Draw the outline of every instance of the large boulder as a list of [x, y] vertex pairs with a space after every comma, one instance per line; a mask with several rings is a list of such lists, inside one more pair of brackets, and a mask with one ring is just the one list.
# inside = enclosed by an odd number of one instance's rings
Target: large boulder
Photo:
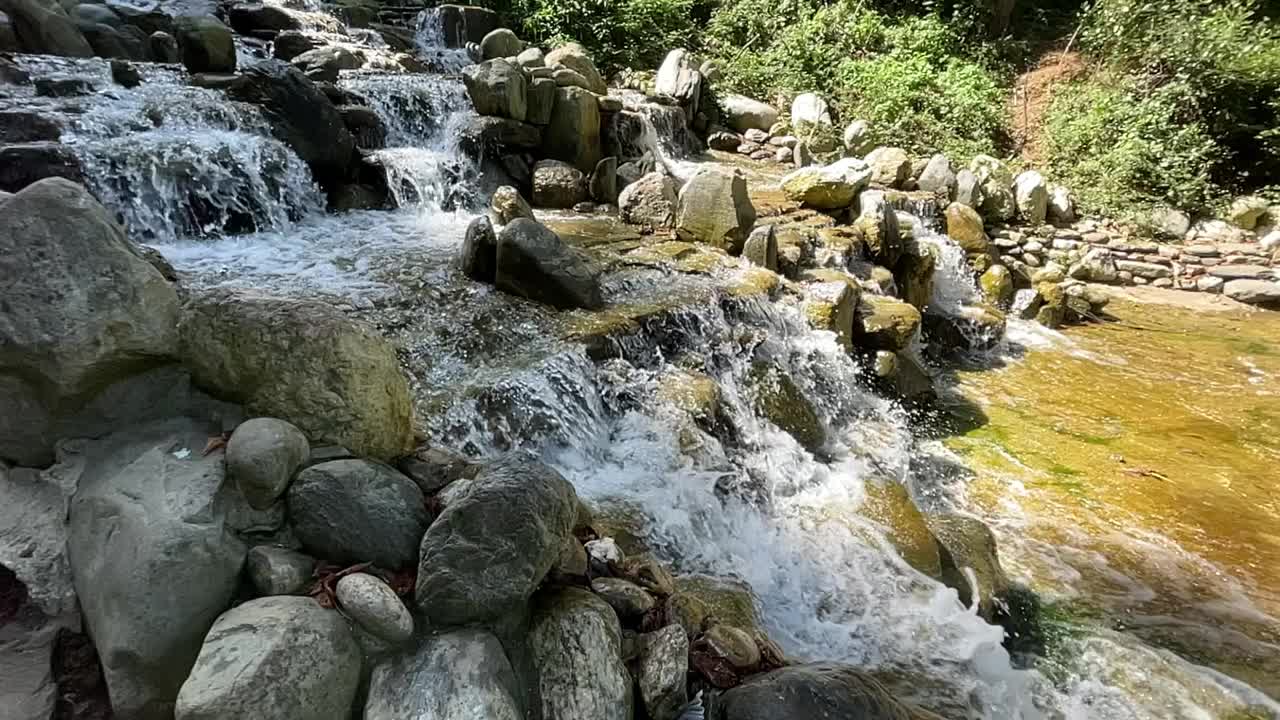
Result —
[[181, 16], [175, 19], [174, 28], [184, 67], [191, 73], [230, 73], [236, 70], [236, 51], [231, 29], [210, 14], [201, 16]]
[[1046, 180], [1038, 171], [1030, 170], [1017, 175], [1014, 186], [1016, 202], [1019, 216], [1023, 223], [1030, 226], [1039, 226], [1044, 224], [1048, 213], [1050, 196]]
[[1002, 162], [990, 156], [980, 155], [971, 160], [970, 168], [982, 190], [981, 204], [979, 208], [984, 218], [994, 221], [1005, 222], [1012, 220], [1017, 215], [1018, 207], [1013, 189], [1014, 181], [1012, 174]]
[[545, 126], [550, 122], [554, 110], [557, 86], [554, 80], [550, 78], [534, 78], [529, 81], [527, 97], [527, 105], [526, 122], [540, 126]]
[[1107, 284], [1114, 284], [1120, 281], [1120, 270], [1111, 251], [1105, 248], [1096, 247], [1089, 250], [1080, 260], [1069, 268], [1067, 273], [1071, 278], [1088, 282]]
[[949, 199], [956, 188], [957, 177], [952, 168], [949, 158], [943, 154], [936, 154], [930, 158], [916, 182], [918, 190], [936, 193]]
[[986, 234], [982, 217], [974, 208], [959, 202], [953, 202], [945, 209], [946, 229], [947, 235], [965, 250], [970, 255], [987, 253], [990, 246], [990, 240]]
[[243, 404], [254, 414], [285, 419], [299, 427], [312, 441], [343, 446], [360, 455], [388, 460], [413, 448], [409, 388], [392, 345], [370, 328], [350, 319], [327, 303], [272, 297], [251, 291], [215, 290], [190, 296], [179, 328], [182, 357], [198, 383], [223, 398]]
[[790, 117], [792, 123], [807, 123], [813, 125], [819, 125], [832, 126], [832, 120], [828, 104], [824, 99], [813, 93], [804, 93], [797, 96], [792, 103]]
[[92, 47], [60, 4], [49, 0], [3, 0], [0, 4], [0, 11], [7, 15], [12, 25], [12, 29], [20, 49], [29, 53], [91, 58], [94, 54]]
[[911, 159], [902, 148], [882, 147], [874, 150], [865, 157], [866, 164], [870, 166], [873, 172], [872, 182], [889, 188], [902, 188], [911, 178]]
[[698, 100], [702, 90], [702, 76], [693, 64], [693, 60], [689, 52], [683, 49], [674, 49], [668, 53], [657, 73], [655, 80], [655, 89], [657, 94], [672, 97], [682, 105], [688, 106], [693, 112], [697, 111]]
[[755, 223], [756, 211], [749, 197], [745, 177], [737, 170], [730, 172], [710, 168], [697, 171], [679, 191], [676, 224], [676, 231], [679, 238], [688, 242], [704, 242], [736, 255], [740, 253]]
[[983, 200], [982, 187], [976, 175], [965, 167], [956, 174], [956, 183], [952, 199], [956, 202], [974, 209], [980, 208]]
[[372, 672], [363, 716], [364, 720], [459, 720], [473, 717], [488, 720], [522, 720], [525, 716], [520, 707], [521, 692], [517, 677], [498, 639], [489, 633], [477, 630], [458, 630], [428, 637], [416, 651], [386, 659], [378, 664]]
[[109, 385], [129, 375], [165, 362], [177, 353], [179, 302], [174, 288], [144, 259], [109, 213], [82, 187], [63, 179], [51, 178], [35, 183], [0, 204], [0, 293], [5, 311], [0, 318], [0, 396], [7, 411], [0, 414], [0, 456], [33, 466], [51, 462], [53, 438], [46, 435], [55, 418], [76, 412]]
[[688, 699], [686, 683], [689, 654], [689, 642], [684, 630], [679, 624], [672, 624], [660, 630], [642, 635], [638, 640], [640, 651], [637, 670], [637, 684], [641, 699], [648, 714], [654, 720], [677, 720]]
[[577, 43], [569, 43], [551, 51], [545, 55], [545, 63], [548, 68], [564, 68], [574, 71], [586, 80], [589, 91], [598, 95], [605, 95], [608, 90], [603, 78], [585, 48]]
[[543, 594], [536, 598], [528, 641], [537, 675], [543, 717], [561, 720], [630, 720], [633, 712], [632, 679], [622, 661], [622, 637], [618, 618], [608, 604], [588, 591], [577, 588], [565, 588]]
[[544, 132], [542, 149], [546, 156], [570, 163], [586, 174], [592, 172], [601, 158], [601, 124], [598, 98], [589, 91], [576, 87], [557, 87], [550, 119]]
[[513, 31], [507, 28], [498, 28], [485, 35], [479, 44], [481, 59], [487, 61], [492, 59], [513, 57], [519, 55], [525, 46]]
[[526, 120], [528, 109], [528, 81], [520, 68], [504, 59], [492, 59], [466, 68], [463, 72], [464, 84], [478, 114], [509, 118], [522, 122]]
[[234, 99], [259, 105], [271, 123], [274, 134], [293, 149], [311, 169], [313, 174], [323, 186], [341, 181], [355, 156], [355, 141], [333, 103], [298, 69], [280, 60], [271, 59], [249, 66], [228, 89], [228, 94]]
[[1253, 279], [1237, 279], [1226, 282], [1222, 289], [1223, 294], [1234, 300], [1253, 305], [1269, 306], [1280, 305], [1280, 283], [1265, 280]]
[[251, 717], [267, 720], [293, 720], [300, 717], [316, 720], [344, 720], [348, 718], [361, 678], [362, 652], [345, 619], [335, 610], [322, 608], [313, 598], [277, 596], [252, 600], [224, 613], [211, 628], [190, 675], [179, 692], [174, 720], [230, 720]]
[[72, 465], [79, 474], [77, 491], [70, 507], [67, 547], [69, 563], [85, 621], [99, 653], [114, 709], [118, 716], [151, 719], [172, 718], [175, 699], [195, 660], [206, 632], [232, 600], [247, 550], [226, 524], [218, 494], [225, 480], [222, 455], [202, 452], [211, 434], [207, 425], [184, 419], [130, 428], [86, 447]]
[[573, 486], [553, 469], [527, 456], [516, 454], [497, 460], [465, 484], [422, 538], [415, 597], [418, 608], [433, 625], [461, 625], [495, 620], [522, 607], [555, 564], [573, 529], [579, 504]]
[[290, 12], [284, 6], [259, 2], [242, 2], [234, 5], [229, 9], [228, 18], [232, 27], [240, 34], [271, 33], [303, 29], [303, 23], [300, 17]]
[[369, 562], [387, 570], [399, 570], [413, 566], [417, 558], [418, 544], [429, 523], [424, 496], [413, 481], [386, 465], [365, 460], [351, 459], [322, 463], [303, 470], [292, 483], [287, 495], [290, 519], [294, 533], [307, 550], [320, 558], [346, 564]]
[[755, 676], [723, 694], [717, 704], [713, 720], [775, 720], [779, 718], [843, 718], [865, 720], [924, 720], [935, 716], [899, 702], [876, 680], [853, 667], [834, 663], [817, 663], [791, 666]]
[[555, 232], [533, 220], [519, 218], [504, 226], [498, 238], [497, 261], [495, 283], [498, 289], [561, 309], [574, 308], [599, 309], [603, 304], [599, 277], [601, 271], [578, 250], [567, 245]]
[[837, 210], [848, 207], [862, 190], [871, 182], [875, 171], [863, 161], [855, 158], [847, 158], [824, 167], [814, 166], [803, 167], [782, 178], [781, 188], [788, 199], [799, 202], [806, 206], [822, 210]]
[[665, 228], [674, 226], [678, 199], [676, 182], [668, 176], [653, 171], [626, 186], [619, 195], [618, 204], [621, 217], [625, 222], [652, 228]]
[[583, 172], [568, 163], [555, 160], [542, 160], [535, 164], [532, 175], [533, 201], [537, 207], [567, 209], [587, 199], [588, 191], [586, 177]]
[[58, 142], [29, 142], [0, 145], [0, 191], [15, 193], [34, 183], [47, 178], [61, 178], [77, 183], [83, 183], [84, 177], [78, 158], [70, 148]]
[[730, 128], [740, 133], [753, 129], [768, 132], [778, 120], [779, 114], [778, 110], [767, 104], [742, 95], [734, 94], [727, 94], [720, 98], [720, 102], [724, 118]]

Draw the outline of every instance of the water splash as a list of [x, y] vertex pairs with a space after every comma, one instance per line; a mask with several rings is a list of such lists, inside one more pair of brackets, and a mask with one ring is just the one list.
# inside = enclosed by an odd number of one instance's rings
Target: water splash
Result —
[[446, 29], [444, 25], [444, 13], [439, 7], [424, 9], [418, 16], [415, 37], [415, 42], [419, 50], [436, 72], [445, 73], [457, 73], [473, 62], [465, 48], [449, 48], [446, 39]]

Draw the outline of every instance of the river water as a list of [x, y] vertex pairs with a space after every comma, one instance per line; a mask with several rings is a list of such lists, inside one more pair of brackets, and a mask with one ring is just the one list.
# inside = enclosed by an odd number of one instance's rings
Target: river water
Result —
[[[468, 113], [457, 75], [345, 74], [341, 84], [364, 97], [390, 128], [390, 147], [376, 156], [389, 170], [398, 210], [327, 215], [304, 164], [273, 138], [256, 110], [187, 86], [179, 70], [155, 69], [137, 91], [104, 88], [76, 104], [67, 141], [84, 162], [90, 186], [139, 240], [160, 249], [191, 286], [238, 286], [325, 299], [380, 328], [400, 346], [415, 394], [419, 428], [437, 442], [484, 457], [518, 447], [536, 452], [563, 472], [600, 513], [625, 517], [650, 547], [680, 570], [734, 576], [751, 583], [771, 634], [793, 658], [845, 660], [877, 671], [953, 718], [1276, 718], [1277, 616], [1280, 545], [1275, 529], [1280, 322], [1263, 315], [1210, 315], [1151, 306], [1119, 313], [1127, 322], [1053, 333], [1014, 321], [1007, 339], [974, 370], [947, 376], [951, 422], [928, 422], [868, 390], [868, 370], [840, 349], [833, 335], [810, 330], [796, 306], [771, 301], [752, 289], [745, 267], [693, 276], [656, 264], [624, 265], [606, 278], [604, 313], [551, 313], [463, 279], [452, 267], [466, 224], [479, 211], [475, 167], [459, 150], [456, 131]], [[908, 489], [920, 503], [974, 512], [994, 526], [1009, 572], [1045, 595], [1052, 634], [1047, 658], [1017, 668], [1000, 645], [1002, 632], [959, 603], [956, 593], [911, 568], [866, 506], [885, 483]], [[750, 377], [762, 362], [786, 372], [813, 404], [825, 441], [808, 449], [755, 412]], [[711, 433], [689, 421], [658, 389], [689, 369], [715, 379], [732, 433]], [[652, 243], [613, 221], [556, 215], [545, 219], [573, 243]], [[941, 255], [935, 301], [963, 305], [974, 292], [945, 238], [931, 237]], [[624, 322], [634, 330], [602, 357], [577, 340], [585, 329]], [[104, 76], [101, 62], [30, 60], [33, 72]], [[654, 147], [667, 152], [681, 143], [659, 136]], [[43, 107], [53, 102], [20, 96], [14, 102]]]

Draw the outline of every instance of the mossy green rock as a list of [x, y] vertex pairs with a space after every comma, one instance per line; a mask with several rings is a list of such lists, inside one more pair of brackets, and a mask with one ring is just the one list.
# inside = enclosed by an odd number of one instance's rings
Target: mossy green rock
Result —
[[910, 343], [922, 321], [921, 313], [913, 306], [898, 299], [884, 296], [865, 295], [859, 304], [854, 325], [854, 344], [865, 349], [899, 352], [906, 348]]
[[889, 480], [881, 481], [872, 480], [865, 484], [866, 498], [862, 507], [863, 514], [886, 528], [888, 539], [908, 563], [917, 570], [936, 579], [942, 579], [942, 569], [938, 543], [924, 515], [918, 508], [903, 485]]
[[756, 411], [765, 418], [793, 436], [800, 445], [811, 452], [819, 453], [826, 444], [826, 431], [814, 407], [788, 373], [772, 363], [760, 361], [754, 364], [746, 381], [753, 394]]
[[968, 206], [957, 202], [949, 205], [945, 210], [946, 226], [947, 235], [964, 249], [969, 255], [986, 254], [989, 250], [990, 242], [985, 232], [982, 216], [975, 210]]
[[991, 302], [1006, 306], [1012, 298], [1014, 290], [1012, 276], [1006, 267], [1002, 265], [994, 265], [983, 273], [980, 279], [980, 285], [984, 295]]

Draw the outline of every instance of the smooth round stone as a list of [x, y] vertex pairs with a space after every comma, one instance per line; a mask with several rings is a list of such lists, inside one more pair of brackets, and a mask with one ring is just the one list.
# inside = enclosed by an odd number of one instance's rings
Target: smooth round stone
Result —
[[368, 574], [358, 573], [340, 578], [336, 588], [337, 601], [342, 610], [366, 631], [378, 638], [393, 644], [403, 643], [411, 638], [413, 633], [413, 619], [407, 608], [391, 588], [379, 579]]

